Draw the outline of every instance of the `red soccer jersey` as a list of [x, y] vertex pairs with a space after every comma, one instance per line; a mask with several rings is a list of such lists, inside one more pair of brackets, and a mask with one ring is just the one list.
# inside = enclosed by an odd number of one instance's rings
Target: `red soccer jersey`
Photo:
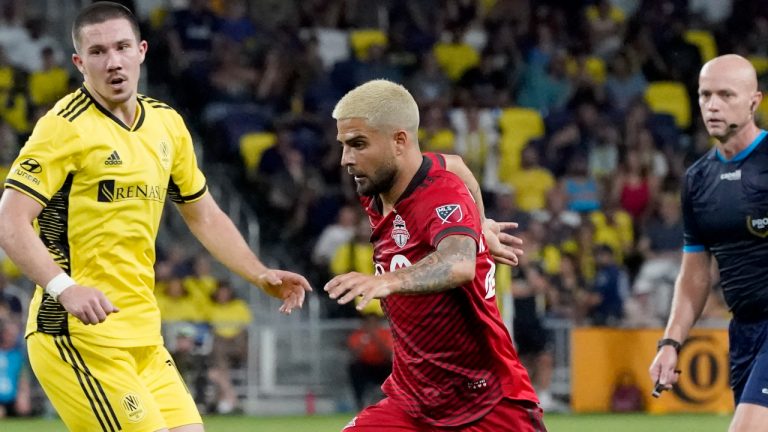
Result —
[[426, 153], [421, 166], [390, 214], [382, 215], [379, 198], [360, 197], [371, 222], [376, 274], [393, 271], [419, 261], [434, 251], [441, 240], [450, 234], [471, 236], [478, 244], [475, 279], [465, 285], [437, 293], [414, 295], [390, 295], [382, 301], [394, 338], [393, 372], [382, 387], [386, 395], [414, 417], [436, 426], [460, 426], [484, 416], [504, 397], [538, 402], [526, 371], [518, 359], [509, 334], [500, 317], [495, 298], [495, 264], [486, 247], [476, 206], [467, 188], [457, 176], [445, 170], [443, 156]]

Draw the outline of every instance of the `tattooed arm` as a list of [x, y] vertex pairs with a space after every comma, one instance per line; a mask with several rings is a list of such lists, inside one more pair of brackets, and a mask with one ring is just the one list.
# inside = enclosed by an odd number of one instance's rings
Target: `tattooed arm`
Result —
[[374, 276], [353, 272], [337, 276], [326, 284], [325, 290], [332, 299], [338, 299], [338, 304], [346, 304], [358, 296], [363, 296], [357, 306], [357, 310], [362, 310], [371, 299], [382, 298], [394, 293], [407, 294], [422, 294], [442, 291], [458, 287], [473, 279], [475, 275], [477, 244], [472, 238], [464, 235], [453, 235], [445, 238], [438, 244], [437, 250], [411, 266], [378, 276]]
[[453, 235], [442, 240], [435, 251], [413, 265], [388, 274], [389, 279], [395, 279], [390, 292], [405, 294], [417, 294], [441, 291], [457, 287], [473, 279], [475, 275], [477, 245], [472, 238], [462, 235]]

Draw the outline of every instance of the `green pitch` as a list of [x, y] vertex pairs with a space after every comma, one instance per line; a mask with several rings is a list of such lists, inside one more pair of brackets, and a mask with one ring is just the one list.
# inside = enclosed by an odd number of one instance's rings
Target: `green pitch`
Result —
[[[687, 430], [702, 432], [720, 432], [727, 430], [730, 416], [702, 415], [681, 415], [655, 416], [639, 414], [618, 415], [614, 414], [596, 415], [551, 415], [545, 416], [545, 422], [549, 432], [614, 432], [618, 430], [625, 432], [645, 432], [650, 431], [659, 432]], [[353, 415], [343, 415], [302, 417], [205, 417], [206, 432], [338, 432]], [[64, 426], [57, 420], [32, 419], [28, 420], [0, 420], [0, 430], [4, 432], [66, 432]]]

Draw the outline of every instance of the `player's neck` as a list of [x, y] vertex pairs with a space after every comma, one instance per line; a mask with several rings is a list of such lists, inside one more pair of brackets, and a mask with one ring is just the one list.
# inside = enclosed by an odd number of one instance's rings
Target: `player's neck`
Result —
[[760, 133], [761, 130], [753, 122], [746, 125], [724, 141], [718, 141], [717, 144], [719, 151], [725, 159], [729, 160], [751, 145]]
[[97, 102], [114, 116], [130, 128], [133, 124], [137, 114], [138, 102], [134, 92], [134, 96], [123, 102], [110, 102], [99, 94], [97, 91], [94, 91], [89, 88], [89, 90], [92, 96]]
[[387, 191], [380, 194], [383, 214], [385, 215], [392, 211], [395, 205], [417, 173], [423, 160], [420, 152], [414, 157], [408, 157], [400, 167], [396, 176], [393, 186]]

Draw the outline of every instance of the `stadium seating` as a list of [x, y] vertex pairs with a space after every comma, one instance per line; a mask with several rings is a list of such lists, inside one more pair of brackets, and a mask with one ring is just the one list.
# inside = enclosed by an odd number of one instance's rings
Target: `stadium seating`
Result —
[[715, 39], [713, 35], [710, 31], [693, 29], [685, 32], [684, 39], [698, 48], [703, 62], [709, 61], [718, 55], [718, 51]]
[[[612, 21], [620, 23], [626, 21], [626, 17], [622, 9], [616, 6], [611, 6], [609, 14], [609, 17]], [[593, 21], [599, 18], [599, 10], [597, 5], [592, 5], [587, 7], [585, 11], [585, 15], [588, 21]]]
[[747, 56], [748, 60], [752, 63], [756, 70], [758, 76], [764, 75], [764, 74], [768, 73], [768, 56], [755, 55], [753, 56]]
[[437, 152], [448, 153], [454, 152], [455, 136], [451, 129], [445, 128], [437, 131], [430, 135], [426, 134], [426, 132], [420, 131], [420, 134], [423, 138], [425, 150]]
[[252, 133], [247, 133], [240, 138], [240, 153], [245, 167], [248, 172], [255, 172], [259, 164], [264, 151], [275, 144], [276, 140], [276, 134], [269, 132], [250, 132]]
[[351, 44], [355, 57], [360, 60], [367, 60], [368, 50], [372, 45], [387, 45], [388, 41], [387, 37], [384, 32], [378, 29], [361, 29], [351, 31], [349, 35]]
[[459, 80], [465, 71], [479, 64], [480, 60], [480, 56], [476, 49], [465, 43], [438, 43], [434, 45], [433, 53], [435, 58], [443, 71], [451, 80], [455, 81]]
[[[570, 58], [569, 59], [566, 67], [570, 75], [573, 76], [579, 73], [581, 68], [583, 68], [596, 84], [604, 84], [606, 79], [607, 71], [605, 62], [602, 58], [595, 56], [589, 56], [582, 59]], [[578, 64], [580, 59], [583, 64]]]
[[673, 81], [657, 81], [649, 83], [645, 93], [645, 101], [653, 112], [671, 114], [675, 119], [675, 124], [682, 129], [687, 129], [691, 123], [691, 110], [689, 97], [686, 88], [682, 83]]
[[520, 153], [530, 140], [539, 138], [543, 136], [545, 131], [544, 122], [540, 113], [536, 110], [528, 108], [518, 107], [510, 107], [502, 110], [499, 119], [499, 126], [501, 133], [499, 145], [500, 158], [499, 165], [499, 176], [504, 181], [508, 181], [511, 174], [519, 169], [520, 163]]
[[755, 115], [758, 126], [764, 128], [768, 128], [768, 98], [764, 97], [761, 102], [756, 111]]

